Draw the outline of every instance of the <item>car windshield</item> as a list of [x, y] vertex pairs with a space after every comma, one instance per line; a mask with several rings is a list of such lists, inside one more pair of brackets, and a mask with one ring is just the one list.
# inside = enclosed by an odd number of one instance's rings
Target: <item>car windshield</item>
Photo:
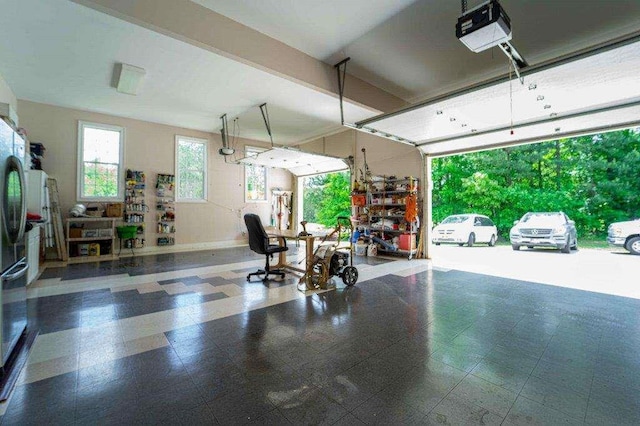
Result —
[[522, 223], [542, 223], [540, 222], [549, 223], [564, 223], [565, 221], [564, 217], [562, 213], [555, 212], [553, 213], [529, 213], [525, 214], [521, 220]]
[[442, 223], [443, 224], [453, 224], [462, 223], [468, 220], [470, 216], [462, 215], [459, 215], [455, 216], [450, 216], [444, 219]]

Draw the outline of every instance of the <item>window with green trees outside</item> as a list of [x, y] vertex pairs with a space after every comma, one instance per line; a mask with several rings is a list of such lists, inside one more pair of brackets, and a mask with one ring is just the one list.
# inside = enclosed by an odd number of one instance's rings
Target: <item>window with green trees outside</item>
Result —
[[[245, 164], [245, 202], [267, 202], [267, 168], [263, 166], [250, 164]], [[255, 156], [261, 152], [264, 152], [264, 149], [249, 147], [245, 147], [245, 153], [246, 157], [250, 157]]]
[[203, 202], [207, 200], [207, 140], [181, 136], [176, 136], [176, 163], [177, 167], [176, 174], [176, 201], [189, 202]]
[[80, 121], [78, 131], [79, 142], [78, 147], [78, 201], [120, 201], [123, 197], [123, 180], [121, 170], [123, 161], [124, 141], [124, 128], [115, 126]]

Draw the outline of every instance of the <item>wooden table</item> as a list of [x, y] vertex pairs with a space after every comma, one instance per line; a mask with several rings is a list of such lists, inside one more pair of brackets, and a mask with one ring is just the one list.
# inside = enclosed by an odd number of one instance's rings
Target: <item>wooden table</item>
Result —
[[276, 267], [304, 274], [300, 279], [299, 284], [305, 284], [306, 289], [313, 289], [313, 286], [309, 283], [307, 272], [313, 267], [314, 259], [314, 244], [316, 238], [324, 238], [327, 234], [316, 234], [304, 236], [300, 236], [293, 230], [280, 230], [272, 228], [266, 228], [266, 232], [271, 236], [281, 238], [288, 240], [304, 241], [306, 247], [305, 270], [291, 264], [287, 263], [286, 256], [286, 252], [280, 252], [278, 263]]

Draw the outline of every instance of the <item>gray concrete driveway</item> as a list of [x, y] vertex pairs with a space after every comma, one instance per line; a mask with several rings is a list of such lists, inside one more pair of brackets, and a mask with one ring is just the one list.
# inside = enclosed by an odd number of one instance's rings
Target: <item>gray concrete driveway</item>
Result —
[[435, 268], [454, 269], [527, 281], [640, 299], [640, 256], [630, 255], [627, 251], [594, 249], [582, 249], [567, 255], [553, 250], [540, 249], [513, 251], [510, 246], [489, 247], [485, 246], [470, 247], [446, 246], [433, 246], [432, 260]]

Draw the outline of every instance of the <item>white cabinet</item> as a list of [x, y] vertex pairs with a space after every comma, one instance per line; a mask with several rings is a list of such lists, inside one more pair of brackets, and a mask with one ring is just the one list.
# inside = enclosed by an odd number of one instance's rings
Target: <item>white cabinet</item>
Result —
[[43, 220], [42, 226], [45, 230], [44, 237], [44, 247], [49, 248], [55, 246], [50, 207], [49, 192], [47, 186], [47, 180], [48, 176], [43, 170], [27, 170], [28, 181], [27, 186], [27, 208], [29, 212], [37, 214], [41, 216]]
[[40, 170], [27, 170], [28, 177], [27, 196], [27, 208], [30, 212], [38, 214], [44, 218], [48, 218], [48, 213], [49, 199], [46, 184], [48, 175], [44, 171]]
[[27, 285], [31, 283], [37, 277], [39, 270], [40, 248], [40, 238], [41, 226], [34, 226], [32, 230], [26, 233], [27, 255], [27, 259], [29, 267], [27, 281]]

